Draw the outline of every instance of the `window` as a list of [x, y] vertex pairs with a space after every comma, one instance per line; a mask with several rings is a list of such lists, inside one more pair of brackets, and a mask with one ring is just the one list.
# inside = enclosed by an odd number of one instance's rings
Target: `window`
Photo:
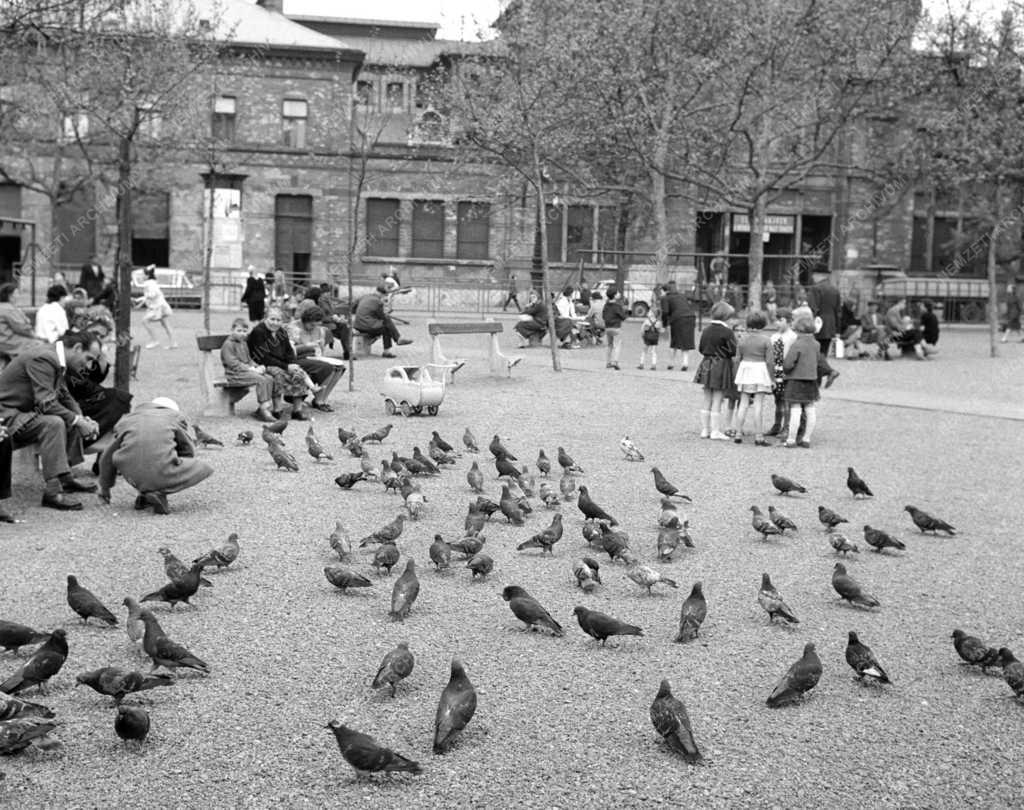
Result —
[[138, 118], [138, 134], [145, 139], [151, 140], [155, 140], [160, 137], [162, 122], [162, 116], [160, 112], [153, 103], [147, 102], [137, 106], [136, 111]]
[[581, 259], [586, 262], [593, 262], [594, 238], [594, 206], [571, 205], [567, 207], [566, 218], [565, 261], [575, 263]]
[[442, 116], [434, 110], [426, 110], [420, 115], [411, 132], [410, 142], [422, 144], [441, 144], [446, 143], [447, 132], [445, 122]]
[[405, 84], [401, 82], [389, 82], [386, 87], [386, 107], [388, 111], [395, 112], [401, 112], [405, 110], [404, 95]]
[[[205, 241], [212, 229], [212, 266], [224, 268], [240, 268], [242, 264], [242, 251], [244, 236], [241, 219], [243, 210], [243, 187], [244, 175], [204, 174], [205, 187], [203, 215], [204, 224], [203, 235]], [[213, 218], [210, 224], [211, 202]]]
[[547, 234], [548, 262], [564, 262], [563, 247], [563, 206], [548, 204], [545, 218]]
[[444, 258], [444, 203], [440, 201], [414, 201], [412, 208], [412, 256], [420, 258]]
[[58, 204], [54, 213], [54, 233], [51, 242], [58, 245], [58, 259], [61, 264], [80, 265], [86, 262], [92, 254], [96, 253], [96, 214], [94, 193], [90, 188], [79, 188], [70, 198]]
[[298, 284], [307, 284], [310, 279], [310, 263], [312, 247], [313, 203], [312, 197], [307, 195], [277, 195], [275, 199], [275, 266], [285, 270], [287, 278]]
[[[588, 263], [603, 261], [599, 251], [614, 249], [617, 222], [614, 207], [608, 206], [548, 204], [546, 222], [548, 241], [548, 262], [577, 262], [581, 259]], [[595, 230], [595, 211], [597, 216], [597, 227]]]
[[399, 201], [395, 199], [367, 199], [366, 204], [366, 242], [365, 255], [369, 256], [392, 257], [397, 257], [399, 252], [399, 232], [400, 220]]
[[373, 82], [368, 80], [359, 80], [356, 85], [355, 100], [356, 105], [365, 108], [369, 110], [375, 108], [375, 87]]
[[306, 132], [308, 105], [305, 100], [297, 99], [284, 99], [282, 111], [283, 131], [283, 144], [288, 147], [300, 149], [306, 147]]
[[490, 206], [488, 203], [460, 202], [458, 206], [457, 237], [457, 258], [464, 259], [489, 259]]
[[229, 142], [234, 142], [236, 134], [236, 98], [232, 96], [217, 96], [214, 101], [211, 129], [213, 139]]
[[80, 110], [64, 115], [62, 125], [62, 140], [67, 141], [84, 140], [88, 137], [89, 123], [88, 114]]
[[167, 267], [169, 263], [170, 201], [170, 194], [164, 191], [138, 190], [133, 198], [133, 216], [131, 250], [132, 263], [136, 266], [144, 266], [154, 264], [160, 267]]

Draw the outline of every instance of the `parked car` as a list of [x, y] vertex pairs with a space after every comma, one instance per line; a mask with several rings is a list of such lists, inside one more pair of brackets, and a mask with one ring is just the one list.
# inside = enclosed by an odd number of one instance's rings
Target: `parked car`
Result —
[[[620, 292], [623, 304], [632, 315], [638, 318], [645, 317], [650, 308], [650, 304], [653, 287], [646, 285], [635, 285], [626, 280], [624, 287]], [[591, 295], [605, 299], [608, 286], [616, 284], [614, 278], [598, 281], [591, 289]]]
[[[172, 307], [186, 309], [200, 309], [202, 305], [202, 291], [191, 279], [186, 271], [172, 268], [156, 267], [155, 272], [155, 277], [162, 290], [167, 301]], [[137, 297], [142, 295], [142, 286], [146, 277], [145, 268], [137, 268], [132, 271], [131, 278], [132, 285], [131, 290], [133, 296]]]

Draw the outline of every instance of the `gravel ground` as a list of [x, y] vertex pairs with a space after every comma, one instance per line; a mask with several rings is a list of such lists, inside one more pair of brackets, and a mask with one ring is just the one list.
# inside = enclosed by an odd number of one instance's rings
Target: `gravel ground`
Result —
[[[340, 518], [356, 540], [395, 516], [401, 499], [370, 483], [342, 492], [331, 479], [359, 467], [350, 456], [319, 466], [301, 452], [299, 473], [277, 472], [259, 441], [245, 448], [230, 441], [240, 429], [256, 427], [244, 401], [236, 418], [202, 421], [227, 447], [200, 452], [217, 472], [205, 485], [171, 497], [171, 516], [139, 515], [130, 508], [135, 491], [120, 482], [109, 508], [89, 499], [85, 512], [70, 516], [37, 508], [38, 483], [16, 478], [13, 506], [27, 522], [1, 529], [3, 581], [0, 617], [46, 628], [67, 627], [71, 655], [45, 701], [60, 714], [62, 750], [3, 759], [0, 803], [13, 807], [359, 806], [372, 807], [584, 807], [649, 805], [895, 807], [1012, 806], [1024, 788], [1019, 746], [1024, 715], [1000, 677], [961, 667], [949, 637], [954, 626], [1024, 653], [1020, 624], [1024, 559], [1015, 522], [1022, 442], [1019, 422], [939, 411], [885, 408], [854, 401], [887, 388], [929, 402], [1021, 401], [1024, 345], [1007, 346], [1003, 359], [989, 361], [981, 331], [944, 333], [942, 357], [929, 363], [841, 363], [836, 397], [824, 399], [812, 451], [698, 441], [699, 389], [680, 371], [637, 372], [638, 326], [630, 324], [621, 374], [604, 370], [603, 348], [566, 353], [564, 374], [551, 373], [547, 350], [532, 349], [509, 381], [489, 377], [474, 338], [446, 338], [446, 353], [469, 358], [436, 417], [394, 417], [391, 437], [370, 455], [425, 449], [432, 429], [456, 443], [467, 425], [484, 444], [497, 431], [524, 463], [562, 444], [584, 466], [592, 497], [620, 519], [639, 555], [652, 562], [659, 501], [648, 470], [653, 463], [694, 499], [687, 515], [696, 545], [659, 569], [680, 582], [679, 590], [647, 597], [618, 564], [603, 565], [604, 586], [588, 596], [573, 587], [570, 563], [584, 552], [576, 504], [564, 504], [565, 534], [550, 560], [514, 547], [551, 520], [542, 506], [519, 528], [493, 520], [485, 530], [496, 571], [483, 583], [459, 567], [444, 576], [429, 570], [426, 552], [435, 531], [455, 540], [471, 495], [464, 478], [471, 456], [422, 485], [429, 502], [423, 519], [407, 525], [398, 547], [419, 563], [422, 589], [408, 621], [387, 620], [393, 577], [376, 577], [364, 555], [353, 564], [373, 579], [373, 588], [344, 595], [327, 584], [321, 569], [336, 559], [325, 538]], [[198, 595], [195, 608], [154, 609], [166, 631], [212, 665], [212, 675], [184, 672], [175, 686], [144, 695], [154, 725], [142, 753], [126, 752], [114, 734], [110, 702], [73, 684], [78, 671], [109, 664], [146, 666], [119, 628], [83, 627], [64, 602], [64, 576], [72, 572], [112, 608], [163, 583], [160, 544], [189, 560], [234, 532], [241, 536], [240, 560]], [[847, 568], [883, 605], [870, 612], [841, 604], [829, 583], [835, 557], [815, 517], [821, 503], [851, 519], [850, 538], [861, 545], [864, 522], [888, 530], [907, 542], [907, 552], [854, 555]], [[356, 783], [325, 724], [336, 717], [423, 764], [424, 774]], [[378, 357], [357, 363], [357, 391], [336, 391], [337, 412], [318, 418], [317, 429], [333, 450], [339, 424], [365, 433], [386, 423], [377, 384], [387, 364]], [[461, 657], [480, 698], [476, 716], [448, 755], [432, 756], [433, 715], [453, 654]], [[663, 676], [686, 703], [708, 767], [688, 767], [661, 745], [647, 712]], [[172, 394], [192, 413], [198, 406], [194, 351], [144, 351], [137, 397]], [[815, 642], [825, 669], [820, 683], [800, 706], [771, 711], [763, 701], [808, 640]], [[527, 587], [567, 629], [564, 639], [522, 632], [499, 593], [509, 583]], [[603, 650], [580, 631], [570, 612], [580, 603], [642, 626], [646, 633]], [[394, 700], [368, 686], [382, 656], [399, 640], [408, 640], [417, 666]], [[842, 655], [851, 628], [870, 645], [895, 682], [890, 688], [857, 684]], [[699, 578], [710, 605], [699, 642], [672, 644], [681, 602]], [[748, 525], [751, 504], [779, 507], [801, 527], [796, 535], [763, 543]], [[755, 599], [765, 570], [801, 620], [797, 627], [769, 626]], [[922, 536], [901, 509], [910, 502], [961, 527], [956, 538]], [[781, 472], [808, 485], [807, 496], [776, 497], [767, 478]], [[855, 502], [844, 486], [846, 465], [855, 466], [877, 495]], [[421, 322], [414, 321], [402, 362], [424, 361], [428, 348]], [[647, 455], [647, 463], [624, 462], [617, 441], [627, 432]], [[198, 315], [178, 315], [179, 342], [191, 347]], [[487, 449], [479, 456], [490, 496], [499, 494]], [[285, 434], [290, 447], [302, 452], [305, 425], [295, 422]], [[2, 652], [0, 677], [24, 660]]]

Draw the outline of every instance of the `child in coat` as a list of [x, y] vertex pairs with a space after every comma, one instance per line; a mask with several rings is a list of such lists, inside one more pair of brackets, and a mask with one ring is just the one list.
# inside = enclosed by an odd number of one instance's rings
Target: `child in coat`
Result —
[[657, 347], [662, 327], [658, 314], [653, 307], [648, 310], [641, 327], [641, 334], [643, 345], [640, 362], [637, 368], [643, 370], [649, 359], [651, 371], [656, 370], [657, 358]]
[[615, 285], [611, 285], [606, 290], [607, 300], [602, 311], [602, 318], [604, 325], [604, 331], [607, 338], [606, 361], [606, 368], [620, 370], [619, 361], [621, 346], [621, 338], [620, 334], [622, 324], [627, 317], [626, 311], [618, 297], [618, 290]]
[[232, 385], [250, 385], [255, 386], [258, 408], [255, 414], [256, 418], [264, 422], [275, 422], [271, 412], [274, 388], [274, 378], [266, 373], [266, 367], [257, 364], [252, 360], [246, 340], [248, 332], [248, 323], [244, 318], [233, 320], [231, 333], [221, 346], [221, 361], [225, 371], [225, 380]]
[[729, 437], [721, 429], [721, 411], [724, 394], [731, 387], [733, 378], [732, 359], [736, 353], [736, 341], [734, 333], [727, 322], [734, 314], [734, 307], [723, 301], [719, 301], [712, 308], [710, 313], [711, 321], [701, 334], [698, 347], [702, 359], [694, 378], [694, 382], [703, 386], [704, 401], [701, 413], [701, 438], [727, 441]]
[[[806, 316], [797, 319], [793, 325], [798, 337], [786, 353], [783, 364], [786, 382], [786, 399], [789, 410], [788, 436], [785, 442], [786, 447], [810, 447], [810, 440], [816, 425], [816, 402], [819, 398], [819, 346], [814, 337], [814, 321]], [[806, 419], [802, 440], [797, 438], [802, 416]]]

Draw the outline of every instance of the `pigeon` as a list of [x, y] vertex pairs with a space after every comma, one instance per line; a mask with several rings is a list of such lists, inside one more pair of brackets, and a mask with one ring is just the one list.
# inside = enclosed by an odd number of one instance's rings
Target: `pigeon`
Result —
[[185, 575], [168, 583], [158, 590], [145, 595], [141, 598], [139, 602], [160, 601], [170, 603], [172, 610], [178, 602], [182, 602], [191, 605], [190, 599], [198, 590], [200, 584], [203, 565], [199, 563], [194, 563]]
[[679, 491], [677, 487], [670, 483], [663, 475], [657, 467], [652, 467], [651, 471], [654, 477], [654, 485], [657, 491], [662, 494], [665, 498], [678, 497], [687, 502], [692, 502], [690, 498]]
[[922, 533], [929, 532], [936, 534], [940, 531], [944, 532], [951, 536], [956, 535], [956, 529], [949, 524], [932, 516], [925, 512], [911, 505], [908, 505], [903, 508], [910, 514], [912, 520]]
[[562, 468], [564, 473], [585, 474], [585, 471], [574, 461], [572, 457], [567, 454], [563, 447], [559, 446], [557, 456], [558, 463]]
[[655, 570], [647, 566], [642, 564], [634, 557], [630, 556], [627, 560], [627, 566], [626, 573], [629, 578], [637, 584], [647, 589], [648, 596], [652, 594], [652, 587], [657, 584], [664, 584], [672, 588], [678, 588], [677, 582], [661, 574]]
[[[261, 427], [261, 437], [267, 444], [283, 444], [282, 434], [290, 423], [290, 416], [286, 415], [273, 423], [265, 424]], [[288, 413], [290, 415], [290, 407]]]
[[253, 431], [245, 430], [238, 433], [236, 438], [238, 443], [243, 446], [247, 446], [251, 444], [254, 439]]
[[684, 519], [680, 532], [680, 539], [687, 548], [696, 548], [692, 539], [689, 533], [689, 521]]
[[955, 629], [952, 634], [955, 649], [963, 661], [968, 664], [980, 666], [985, 673], [988, 667], [995, 666], [999, 663], [999, 651], [984, 644], [979, 638], [965, 634], [961, 629]]
[[337, 435], [340, 443], [344, 446], [353, 439], [357, 439], [358, 437], [357, 433], [346, 429], [342, 427], [337, 427]]
[[429, 549], [429, 558], [438, 571], [444, 570], [450, 567], [451, 553], [452, 550], [449, 544], [445, 542], [440, 534], [435, 534], [433, 541]]
[[466, 480], [470, 487], [474, 492], [481, 493], [484, 491], [484, 474], [480, 471], [477, 460], [473, 460], [470, 468], [466, 474]]
[[560, 501], [559, 494], [556, 492], [552, 483], [546, 480], [540, 482], [538, 496], [547, 509], [554, 509], [558, 508]]
[[333, 719], [326, 727], [333, 731], [342, 756], [355, 770], [358, 778], [374, 773], [385, 772], [408, 772], [414, 774], [422, 773], [422, 769], [418, 763], [379, 745], [371, 736], [356, 731]]
[[656, 696], [650, 708], [650, 717], [655, 730], [665, 741], [670, 749], [681, 756], [688, 764], [702, 764], [703, 758], [694, 740], [690, 720], [684, 704], [672, 694], [668, 679], [663, 679]]
[[577, 487], [576, 480], [572, 474], [568, 473], [564, 473], [559, 480], [559, 489], [564, 500], [568, 501], [572, 500]]
[[518, 500], [511, 497], [508, 485], [503, 485], [502, 492], [499, 502], [499, 509], [506, 518], [508, 523], [515, 525], [522, 525], [525, 523], [523, 513], [518, 504]]
[[761, 534], [763, 540], [767, 540], [769, 535], [782, 535], [782, 530], [764, 516], [757, 505], [749, 507], [752, 514], [751, 522], [754, 529]]
[[193, 426], [196, 442], [205, 448], [212, 446], [224, 447], [223, 442], [203, 430], [198, 423], [193, 422]]
[[487, 521], [488, 517], [487, 513], [481, 510], [477, 509], [475, 503], [471, 503], [468, 508], [468, 512], [464, 520], [464, 530], [468, 532], [471, 531], [475, 532], [481, 530]]
[[773, 473], [771, 476], [771, 482], [780, 495], [786, 495], [792, 492], [806, 493], [807, 489], [801, 485], [784, 476], [778, 475]]
[[524, 497], [533, 497], [536, 489], [536, 479], [529, 471], [528, 466], [522, 465], [520, 478], [516, 479], [517, 484], [521, 487]]
[[402, 533], [405, 519], [405, 515], [399, 512], [394, 519], [389, 523], [379, 528], [369, 535], [360, 541], [359, 546], [364, 547], [374, 544], [387, 542], [394, 543]]
[[830, 509], [819, 505], [818, 508], [818, 520], [825, 526], [827, 531], [831, 531], [837, 527], [840, 523], [850, 523], [847, 519], [842, 517]]
[[162, 546], [156, 550], [164, 558], [164, 568], [166, 576], [170, 581], [179, 578], [188, 572], [188, 568], [169, 548]]
[[616, 635], [628, 635], [643, 636], [643, 630], [639, 627], [625, 623], [606, 614], [577, 605], [573, 611], [581, 628], [586, 634], [599, 641], [605, 646], [608, 637]]
[[502, 592], [502, 598], [507, 601], [514, 615], [530, 629], [534, 630], [539, 626], [548, 628], [556, 636], [563, 636], [564, 632], [560, 624], [553, 619], [547, 611], [526, 590], [519, 586], [511, 585], [505, 587]]
[[451, 673], [449, 682], [442, 692], [435, 717], [435, 731], [433, 749], [434, 754], [444, 754], [458, 732], [465, 728], [474, 715], [477, 705], [477, 696], [474, 688], [467, 676], [460, 660], [454, 657], [451, 663]]
[[0, 693], [0, 722], [14, 719], [20, 717], [40, 717], [46, 719], [55, 717], [55, 713], [47, 706]]
[[372, 688], [378, 689], [384, 686], [390, 687], [391, 697], [395, 697], [397, 684], [409, 676], [414, 668], [415, 659], [409, 649], [408, 642], [403, 641], [385, 655], [372, 682]]
[[136, 600], [130, 597], [126, 597], [122, 603], [127, 609], [127, 615], [125, 621], [125, 625], [126, 633], [133, 644], [141, 646], [144, 636], [145, 626], [141, 616], [141, 612], [142, 608]]
[[645, 460], [643, 454], [627, 434], [620, 439], [620, 448], [623, 452], [627, 461], [637, 462]]
[[145, 625], [145, 633], [143, 641], [143, 649], [152, 661], [154, 671], [160, 666], [170, 669], [183, 667], [195, 669], [207, 674], [210, 672], [210, 667], [186, 648], [171, 639], [160, 627], [152, 613], [145, 609], [140, 612]]
[[598, 523], [601, 532], [600, 541], [600, 545], [603, 550], [607, 552], [611, 560], [621, 559], [628, 564], [629, 538], [625, 532], [612, 530], [605, 522]]
[[456, 449], [442, 438], [436, 430], [431, 433], [432, 444], [445, 453], [454, 454]]
[[495, 433], [489, 445], [490, 452], [497, 458], [503, 457], [510, 461], [518, 461], [517, 457], [511, 454], [503, 445], [499, 435]]
[[1024, 698], [1024, 664], [1017, 660], [1012, 652], [1006, 646], [999, 649], [999, 661], [1002, 667], [1004, 680], [1014, 693], [1017, 698]]
[[275, 463], [277, 468], [292, 471], [298, 471], [299, 467], [295, 458], [283, 445], [272, 443], [267, 444], [268, 451]]
[[562, 538], [563, 532], [562, 518], [561, 514], [556, 513], [553, 517], [550, 526], [543, 531], [534, 535], [530, 538], [517, 546], [517, 550], [524, 550], [530, 548], [540, 548], [542, 554], [545, 552], [553, 556], [553, 547], [556, 542]]
[[240, 552], [239, 537], [238, 533], [232, 532], [223, 544], [193, 560], [193, 565], [198, 565], [203, 569], [210, 567], [214, 567], [218, 570], [229, 566], [236, 561]]
[[407, 617], [418, 595], [420, 588], [420, 584], [416, 573], [415, 562], [413, 558], [408, 558], [404, 571], [394, 583], [392, 596], [391, 607], [389, 614], [392, 620], [401, 621]]
[[337, 564], [333, 564], [323, 568], [324, 575], [330, 584], [339, 589], [344, 593], [349, 588], [371, 587], [371, 583], [369, 579], [358, 573], [346, 567]]
[[361, 441], [357, 438], [353, 436], [345, 445], [345, 449], [349, 452], [352, 457], [361, 459], [362, 455], [366, 452], [362, 445]]
[[474, 453], [478, 453], [479, 449], [477, 441], [471, 430], [467, 427], [464, 432], [462, 439], [464, 445], [468, 452]]
[[576, 560], [573, 564], [573, 572], [577, 585], [586, 593], [592, 592], [601, 581], [599, 571], [600, 567], [598, 562], [589, 557], [584, 557]]
[[387, 461], [382, 460], [379, 478], [385, 489], [385, 492], [390, 491], [397, 492], [399, 484], [399, 476], [390, 466]]
[[58, 628], [51, 633], [48, 638], [17, 671], [0, 684], [0, 692], [13, 695], [37, 685], [40, 692], [44, 694], [47, 681], [59, 672], [66, 660], [68, 652], [65, 630]]
[[375, 553], [372, 563], [379, 576], [380, 574], [380, 569], [385, 568], [389, 576], [392, 569], [397, 563], [400, 558], [400, 553], [396, 545], [392, 542], [386, 542], [381, 544]]
[[48, 639], [50, 634], [34, 630], [30, 627], [18, 623], [0, 620], [0, 647], [7, 651], [11, 651], [17, 654], [22, 646], [40, 643]]
[[87, 685], [99, 694], [113, 697], [116, 705], [120, 704], [126, 695], [163, 686], [171, 686], [176, 682], [171, 675], [163, 674], [144, 675], [138, 672], [114, 666], [109, 666], [87, 671], [76, 676], [76, 684]]
[[836, 532], [831, 534], [830, 539], [830, 543], [833, 549], [838, 553], [843, 553], [844, 557], [850, 552], [859, 553], [859, 549], [856, 545], [851, 543], [842, 533]]
[[855, 499], [859, 496], [869, 497], [873, 497], [873, 493], [865, 482], [858, 476], [853, 467], [847, 467], [848, 473], [846, 484]]
[[446, 452], [440, 448], [432, 440], [428, 445], [428, 454], [430, 459], [438, 466], [447, 465], [455, 465], [457, 456], [454, 453]]
[[494, 560], [487, 553], [479, 552], [469, 558], [465, 568], [471, 569], [473, 580], [479, 575], [483, 580], [493, 571], [494, 565]]
[[546, 477], [549, 476], [551, 469], [551, 464], [550, 460], [546, 455], [544, 450], [540, 449], [538, 453], [538, 457], [536, 461], [536, 465], [541, 474]]
[[702, 589], [702, 581], [696, 581], [693, 586], [690, 594], [683, 603], [680, 615], [679, 629], [674, 641], [678, 643], [685, 643], [698, 637], [700, 627], [706, 617], [707, 609], [706, 601]]
[[796, 624], [800, 622], [795, 616], [771, 582], [769, 574], [763, 572], [761, 584], [757, 599], [758, 603], [767, 613], [769, 617], [769, 623], [773, 623], [777, 616], [792, 624]]
[[500, 510], [500, 504], [482, 496], [478, 496], [473, 505], [475, 510], [482, 512], [489, 518], [494, 513]]
[[312, 421], [307, 430], [305, 437], [305, 441], [308, 454], [316, 461], [329, 461], [333, 460], [333, 456], [328, 452], [316, 435]]
[[792, 520], [770, 505], [769, 508], [769, 518], [773, 524], [779, 528], [782, 534], [785, 530], [790, 529], [794, 531], [799, 531], [796, 525]]
[[577, 503], [578, 507], [587, 520], [595, 520], [606, 521], [612, 526], [618, 526], [617, 520], [607, 513], [596, 503], [590, 498], [588, 488], [584, 485], [580, 485]]
[[360, 468], [366, 480], [378, 480], [379, 478], [376, 468], [368, 453], [364, 450], [360, 456]]
[[485, 537], [477, 533], [469, 534], [457, 541], [449, 544], [452, 551], [462, 553], [463, 559], [468, 560], [480, 552], [484, 545], [485, 541]]
[[676, 505], [667, 497], [663, 497], [661, 501], [661, 511], [659, 515], [658, 522], [659, 527], [678, 527], [680, 524], [679, 514]]
[[670, 562], [680, 543], [681, 538], [680, 529], [673, 527], [663, 527], [659, 529], [657, 540], [657, 549], [659, 562]]
[[427, 456], [423, 455], [419, 447], [414, 445], [413, 452], [413, 459], [417, 462], [430, 474], [439, 474], [440, 472], [438, 466], [431, 461]]
[[846, 661], [857, 674], [858, 680], [862, 680], [866, 676], [873, 678], [880, 683], [891, 683], [889, 678], [869, 647], [860, 641], [856, 632], [848, 631], [848, 642], [845, 652]]
[[421, 513], [425, 507], [426, 499], [417, 485], [404, 499], [404, 504], [409, 514], [410, 519], [415, 520], [419, 520]]
[[134, 741], [140, 744], [146, 739], [150, 729], [150, 718], [147, 712], [141, 708], [118, 705], [114, 726], [115, 732], [127, 745], [129, 741]]
[[581, 532], [586, 543], [599, 549], [603, 550], [603, 535], [602, 526], [608, 530], [607, 524], [588, 522], [582, 523]]
[[365, 479], [365, 474], [360, 470], [359, 472], [351, 473], [342, 473], [333, 479], [337, 486], [345, 490], [350, 490], [358, 482]]
[[868, 608], [880, 606], [880, 602], [873, 595], [865, 593], [858, 582], [847, 574], [846, 567], [842, 563], [836, 562], [832, 577], [832, 585], [841, 598], [853, 604], [860, 605]]
[[777, 684], [767, 699], [765, 704], [772, 708], [778, 708], [794, 702], [817, 685], [822, 673], [822, 666], [813, 643], [806, 643], [802, 657], [791, 666], [787, 672]]
[[508, 457], [502, 455], [495, 457], [494, 462], [498, 477], [506, 477], [518, 480], [522, 474], [518, 467], [516, 467]]
[[29, 717], [23, 717], [0, 722], [0, 755], [11, 755], [19, 752], [27, 748], [31, 745], [42, 750], [48, 750], [59, 746], [59, 742], [48, 737], [49, 732], [53, 731], [58, 725], [58, 721]]
[[394, 425], [388, 422], [384, 427], [367, 434], [359, 438], [360, 443], [376, 443], [381, 444], [389, 435]]
[[880, 553], [883, 549], [889, 547], [904, 551], [907, 547], [902, 542], [881, 530], [875, 529], [868, 525], [864, 525], [863, 529], [865, 542], [869, 545], [873, 547], [876, 553]]
[[79, 584], [76, 577], [68, 574], [67, 581], [67, 601], [72, 610], [82, 618], [83, 623], [87, 623], [89, 618], [95, 618], [105, 623], [109, 626], [117, 625], [117, 619], [99, 600], [92, 592]]

